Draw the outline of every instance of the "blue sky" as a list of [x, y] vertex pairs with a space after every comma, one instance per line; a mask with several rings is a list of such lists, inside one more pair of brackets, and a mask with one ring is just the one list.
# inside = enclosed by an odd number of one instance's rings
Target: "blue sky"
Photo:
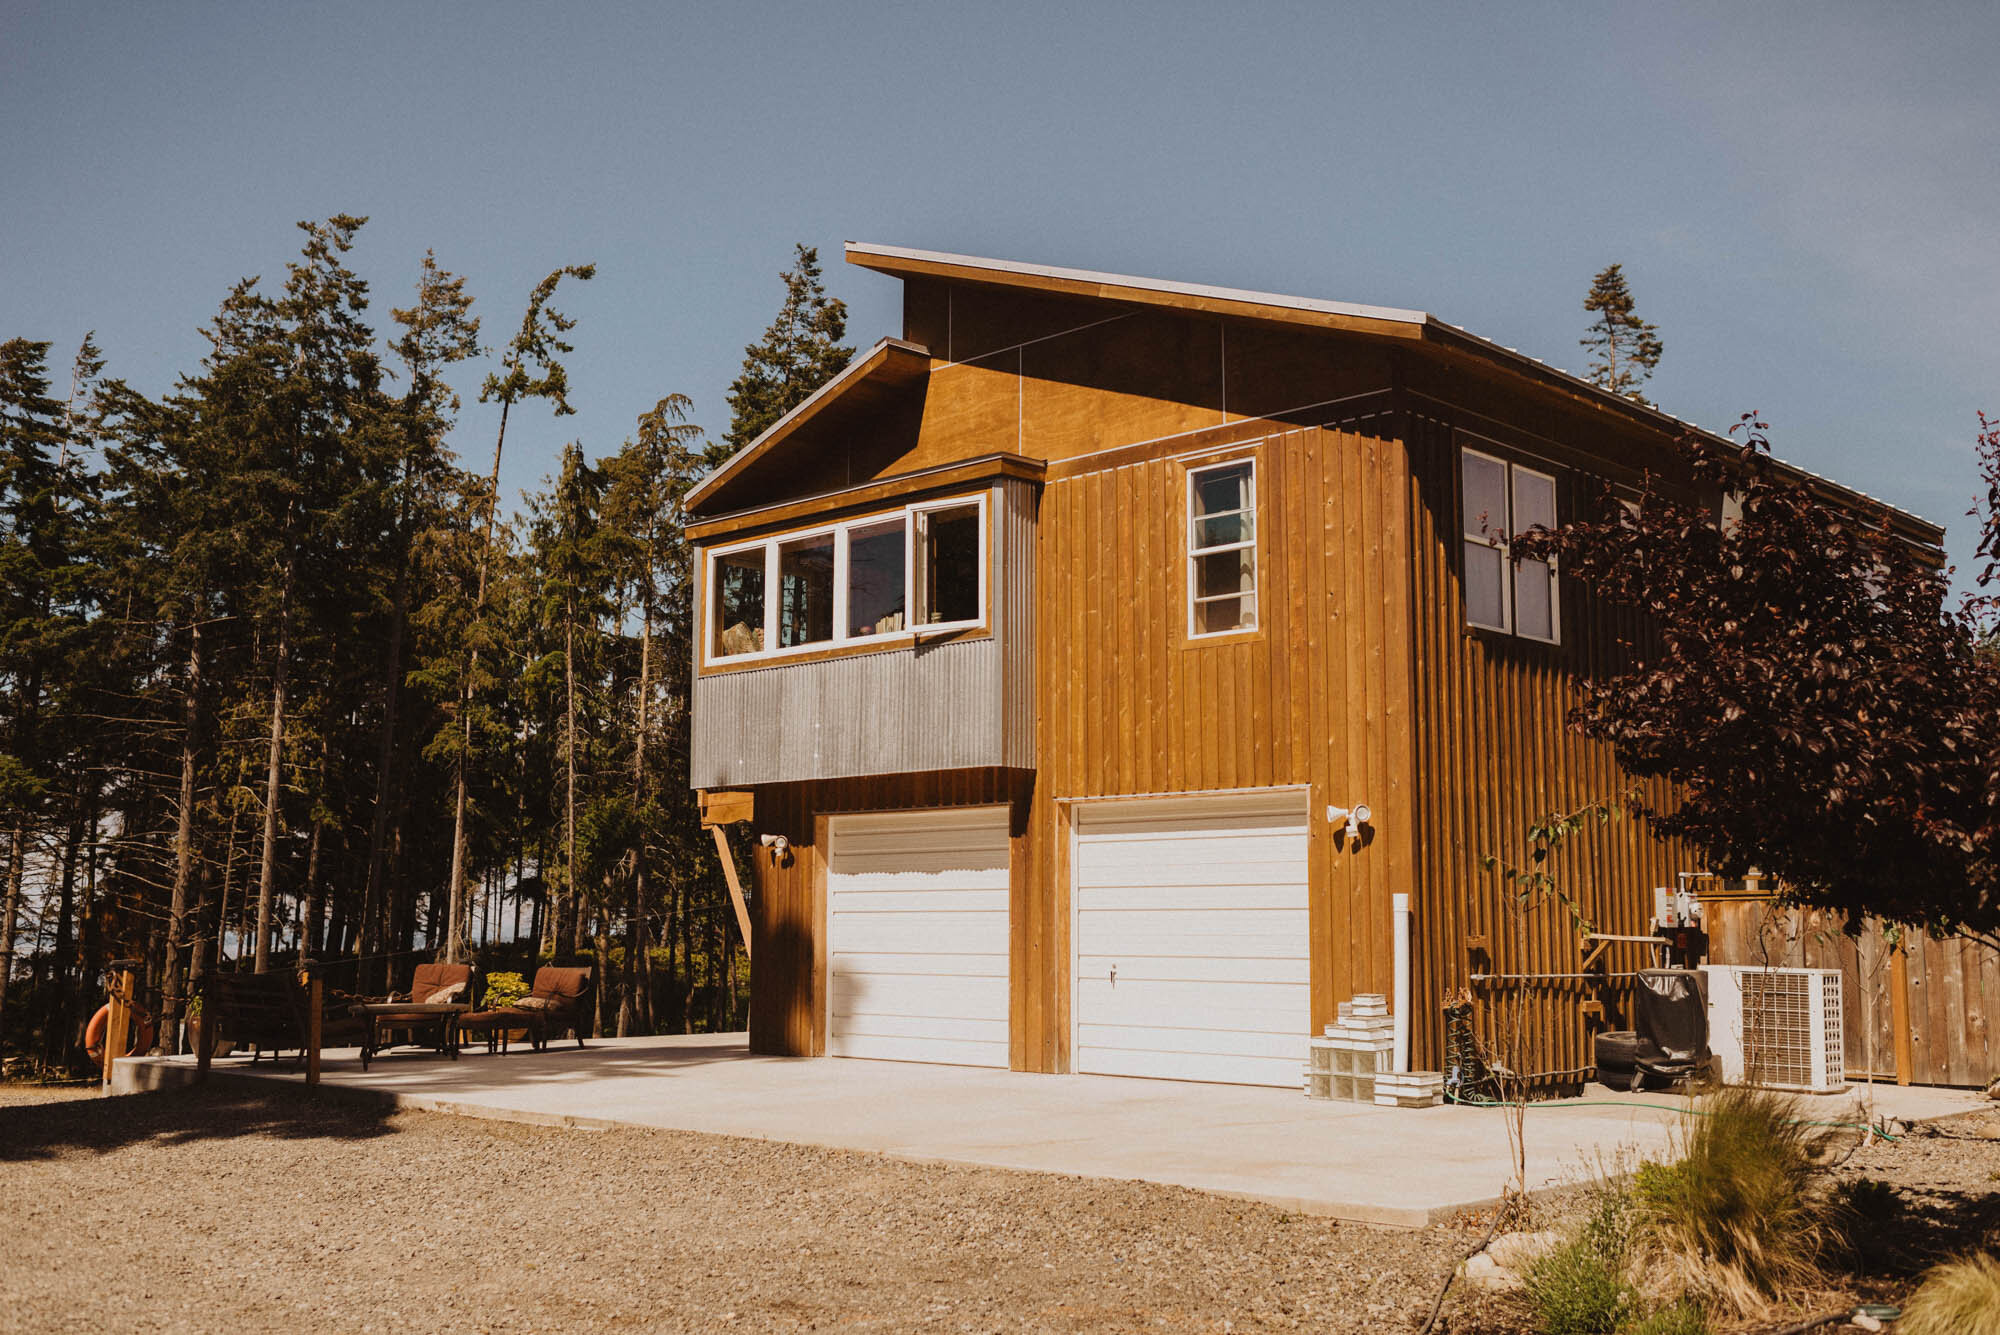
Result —
[[[1778, 454], [1952, 526], [1961, 565], [1977, 411], [2000, 412], [1994, 316], [2000, 310], [1998, 6], [1058, 5], [29, 5], [0, 0], [0, 335], [54, 339], [59, 363], [92, 327], [117, 373], [156, 393], [201, 356], [199, 330], [239, 275], [277, 277], [297, 248], [293, 222], [345, 210], [371, 216], [354, 261], [375, 286], [378, 324], [409, 295], [425, 247], [468, 279], [493, 343], [512, 331], [529, 287], [557, 264], [594, 261], [600, 277], [560, 303], [576, 318], [572, 418], [515, 417], [504, 478], [509, 496], [540, 481], [570, 437], [608, 454], [659, 395], [684, 391], [712, 433], [727, 426], [726, 385], [775, 309], [793, 241], [819, 245], [858, 344], [898, 331], [897, 283], [838, 262], [846, 238], [1422, 309], [1561, 366], [1583, 369], [1581, 298], [1593, 273], [1619, 260], [1667, 348], [1651, 393], [1669, 412], [1720, 429], [1753, 408], [1773, 423]], [[497, 414], [468, 395], [457, 447], [483, 469]]]

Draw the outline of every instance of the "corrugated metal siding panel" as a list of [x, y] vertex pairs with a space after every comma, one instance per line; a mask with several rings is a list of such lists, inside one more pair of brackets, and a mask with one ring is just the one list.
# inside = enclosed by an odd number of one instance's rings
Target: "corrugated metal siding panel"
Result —
[[999, 765], [1006, 762], [1002, 741], [1002, 646], [995, 638], [708, 676], [696, 682], [692, 781], [696, 787], [720, 787]]
[[1035, 486], [1012, 479], [991, 491], [993, 635], [986, 638], [702, 676], [695, 680], [691, 784], [703, 788], [986, 767], [1032, 768], [1035, 764], [1033, 653]]

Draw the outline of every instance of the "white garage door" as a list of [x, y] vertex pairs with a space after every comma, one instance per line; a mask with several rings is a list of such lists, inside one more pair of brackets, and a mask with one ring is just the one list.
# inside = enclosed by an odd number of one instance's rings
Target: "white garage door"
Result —
[[1008, 1065], [1009, 943], [1009, 852], [1007, 807], [839, 816], [830, 820], [827, 874], [828, 1051], [830, 1055], [996, 1066]]
[[1251, 1084], [1298, 1085], [1310, 1029], [1306, 794], [1296, 792], [1116, 802], [1082, 806], [1077, 813], [1073, 889], [1076, 933], [1075, 1070], [1086, 1072]]

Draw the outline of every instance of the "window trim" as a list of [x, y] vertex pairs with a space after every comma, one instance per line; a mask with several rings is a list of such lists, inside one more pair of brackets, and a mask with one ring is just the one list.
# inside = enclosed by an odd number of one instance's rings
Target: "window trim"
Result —
[[[986, 491], [916, 503], [702, 549], [701, 617], [701, 666], [732, 667], [790, 659], [848, 649], [864, 650], [911, 644], [931, 634], [956, 634], [988, 628], [990, 603], [991, 533]], [[975, 618], [919, 626], [914, 623], [916, 517], [919, 513], [974, 507], [978, 521], [979, 613]], [[902, 629], [863, 636], [848, 635], [849, 607], [850, 536], [852, 532], [899, 520], [903, 524], [905, 625]], [[834, 546], [834, 635], [829, 639], [793, 646], [777, 647], [780, 576], [779, 550], [784, 545], [831, 535]], [[763, 649], [726, 655], [716, 651], [718, 600], [715, 596], [716, 566], [722, 558], [761, 549], [764, 557]]]
[[[1516, 586], [1522, 569], [1513, 558], [1512, 539], [1516, 531], [1516, 473], [1523, 474], [1548, 482], [1554, 520], [1560, 525], [1560, 487], [1557, 475], [1463, 443], [1459, 447], [1461, 457], [1456, 484], [1461, 545], [1480, 543], [1498, 551], [1502, 557], [1501, 619], [1504, 624], [1496, 625], [1475, 620], [1464, 591], [1465, 569], [1460, 569], [1461, 598], [1466, 626], [1542, 644], [1561, 645], [1562, 622], [1560, 562], [1553, 554], [1547, 561], [1550, 595], [1550, 634], [1544, 637], [1518, 629]], [[1502, 469], [1503, 497], [1507, 510], [1499, 532], [1473, 533], [1465, 494], [1463, 456], [1471, 456], [1497, 465]]]
[[[1263, 628], [1261, 594], [1263, 525], [1258, 522], [1259, 500], [1257, 482], [1258, 458], [1253, 452], [1184, 469], [1183, 571], [1185, 587], [1186, 639], [1190, 642], [1256, 634]], [[1196, 563], [1200, 557], [1247, 549], [1252, 552], [1252, 592], [1253, 610], [1249, 623], [1218, 631], [1199, 631], [1196, 613], [1200, 604], [1243, 595], [1239, 593], [1214, 595], [1202, 600], [1197, 594]], [[1196, 526], [1200, 518], [1218, 518], [1226, 515], [1197, 516], [1195, 512], [1196, 488], [1200, 474], [1238, 467], [1248, 467], [1249, 506], [1225, 514], [1248, 514], [1252, 522], [1252, 537], [1247, 541], [1203, 547], [1196, 547]]]

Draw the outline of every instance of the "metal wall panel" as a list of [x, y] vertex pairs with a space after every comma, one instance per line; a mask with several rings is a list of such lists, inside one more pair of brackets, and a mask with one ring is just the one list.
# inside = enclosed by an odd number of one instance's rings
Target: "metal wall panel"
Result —
[[691, 784], [706, 788], [984, 767], [1034, 767], [1033, 639], [1034, 486], [1008, 479], [989, 494], [993, 568], [988, 577], [994, 630], [991, 637], [699, 676], [694, 684]]

